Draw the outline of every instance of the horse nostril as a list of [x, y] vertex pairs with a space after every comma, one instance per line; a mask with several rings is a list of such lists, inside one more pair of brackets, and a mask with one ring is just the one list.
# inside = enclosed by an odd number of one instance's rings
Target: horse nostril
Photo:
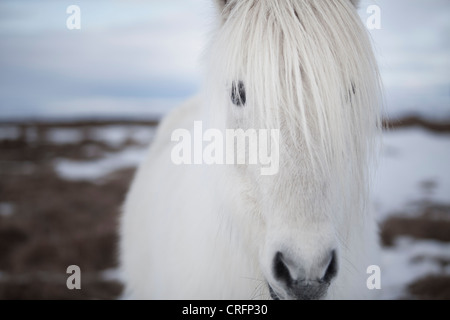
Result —
[[[336, 276], [338, 272], [338, 265], [337, 252], [333, 249], [331, 253], [321, 258], [318, 255], [314, 263], [310, 264], [298, 257], [286, 255], [278, 251], [273, 260], [273, 277], [276, 282], [269, 284], [270, 294], [273, 299], [278, 299], [281, 297], [306, 300], [313, 299], [319, 299], [325, 295], [332, 281]], [[321, 261], [321, 263], [316, 262]]]
[[283, 260], [283, 255], [281, 252], [277, 252], [274, 259], [274, 274], [276, 279], [283, 282], [287, 285], [289, 285], [292, 281], [288, 268]]
[[338, 268], [337, 261], [336, 252], [334, 249], [331, 254], [332, 255], [331, 259], [324, 276], [323, 279], [324, 282], [330, 283], [333, 278], [337, 275]]

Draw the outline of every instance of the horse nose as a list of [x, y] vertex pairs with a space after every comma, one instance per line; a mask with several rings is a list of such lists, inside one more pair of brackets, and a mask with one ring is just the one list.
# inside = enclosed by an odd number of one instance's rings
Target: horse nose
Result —
[[273, 288], [269, 286], [272, 298], [277, 299], [292, 299], [305, 300], [320, 299], [325, 295], [332, 280], [336, 277], [338, 269], [336, 251], [332, 250], [330, 254], [322, 259], [322, 262], [315, 265], [311, 265], [307, 268], [294, 260], [286, 254], [281, 252], [277, 252], [273, 260], [273, 275], [276, 282]]

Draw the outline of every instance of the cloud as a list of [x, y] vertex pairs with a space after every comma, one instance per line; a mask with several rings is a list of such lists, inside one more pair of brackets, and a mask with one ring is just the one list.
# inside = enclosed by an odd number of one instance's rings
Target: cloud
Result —
[[381, 7], [382, 30], [371, 31], [373, 37], [384, 83], [387, 93], [388, 112], [394, 115], [401, 113], [418, 113], [430, 117], [450, 117], [450, 62], [450, 43], [448, 36], [450, 29], [450, 2], [446, 0], [432, 0], [428, 1], [416, 0], [399, 0], [393, 1], [385, 0], [365, 1], [360, 15], [364, 16], [366, 5], [375, 3]]
[[[0, 33], [0, 116], [24, 116], [44, 114], [59, 113], [58, 103], [64, 103], [65, 114], [71, 114], [67, 106], [74, 106], [73, 114], [80, 114], [81, 102], [85, 102], [93, 109], [100, 96], [105, 101], [104, 96], [127, 104], [121, 106], [117, 103], [110, 103], [123, 113], [127, 109], [137, 111], [138, 107], [146, 105], [147, 109], [154, 106], [161, 112], [160, 105], [169, 105], [160, 102], [164, 99], [172, 103], [195, 93], [198, 89], [200, 81], [199, 57], [204, 45], [204, 26], [197, 16], [198, 12], [193, 10], [182, 13], [179, 8], [175, 10], [169, 10], [172, 5], [164, 6], [159, 2], [151, 1], [153, 11], [133, 1], [129, 4], [116, 7], [103, 7], [97, 4], [97, 10], [88, 10], [84, 7], [82, 14], [95, 16], [109, 10], [110, 15], [107, 23], [99, 23], [94, 27], [86, 21], [80, 31], [72, 31], [62, 28], [43, 29], [38, 32], [23, 32], [22, 28], [16, 32]], [[141, 9], [136, 15], [136, 21], [119, 17], [118, 7], [123, 9], [126, 14]], [[145, 20], [145, 10], [152, 12], [152, 18]], [[159, 101], [158, 105], [146, 103], [150, 100]], [[107, 109], [114, 113], [113, 107]], [[121, 19], [120, 23], [113, 22]], [[180, 5], [181, 9], [187, 5]]]

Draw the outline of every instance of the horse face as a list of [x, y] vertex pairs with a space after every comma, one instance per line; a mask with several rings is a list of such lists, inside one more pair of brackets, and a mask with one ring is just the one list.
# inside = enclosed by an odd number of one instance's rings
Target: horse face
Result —
[[[375, 107], [368, 99], [376, 82], [371, 71], [373, 59], [368, 52], [369, 45], [356, 36], [364, 31], [356, 23], [355, 1], [316, 2], [312, 1], [231, 1], [220, 1], [223, 20], [212, 49], [212, 70], [216, 71], [211, 81], [218, 92], [211, 91], [217, 100], [212, 100], [220, 119], [225, 119], [225, 128], [256, 129], [279, 129], [279, 141], [270, 141], [277, 145], [279, 169], [275, 175], [261, 175], [261, 164], [233, 166], [246, 190], [240, 196], [252, 202], [251, 214], [238, 209], [238, 215], [251, 215], [250, 225], [262, 226], [251, 231], [254, 249], [258, 254], [260, 269], [267, 283], [268, 291], [273, 299], [316, 299], [325, 298], [340, 276], [341, 257], [347, 249], [344, 244], [347, 240], [346, 225], [351, 214], [362, 214], [364, 207], [365, 178], [364, 167], [368, 142], [365, 138], [373, 134]], [[321, 11], [339, 12], [341, 16], [323, 20], [314, 14]], [[343, 27], [340, 18], [353, 22], [356, 30], [336, 30], [335, 26]], [[356, 51], [348, 51], [341, 42], [354, 44]]]
[[[255, 165], [248, 164], [231, 166], [246, 187], [244, 198], [255, 199], [254, 214], [238, 211], [240, 215], [250, 215], [255, 219], [261, 220], [257, 224], [265, 227], [256, 231], [252, 230], [252, 240], [261, 239], [253, 245], [258, 246], [260, 268], [265, 278], [270, 295], [274, 299], [318, 299], [326, 297], [329, 288], [339, 273], [340, 250], [336, 235], [335, 221], [340, 217], [334, 196], [339, 193], [333, 177], [314, 167], [316, 164], [306, 151], [306, 140], [301, 130], [294, 134], [280, 125], [280, 134], [278, 142], [271, 140], [271, 144], [277, 144], [279, 169], [275, 175], [261, 175], [262, 165], [259, 163]], [[225, 110], [227, 110], [227, 127], [245, 129], [258, 128], [259, 119], [263, 117], [253, 99], [254, 91], [242, 80], [231, 80], [232, 86], [228, 89]], [[288, 122], [288, 114], [281, 114], [280, 123]], [[247, 145], [241, 151], [248, 155], [253, 150]], [[310, 133], [315, 134], [314, 127]]]

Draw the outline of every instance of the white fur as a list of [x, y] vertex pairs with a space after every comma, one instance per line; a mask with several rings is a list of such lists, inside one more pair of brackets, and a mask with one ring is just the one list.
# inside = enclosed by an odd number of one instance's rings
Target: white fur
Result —
[[[326, 298], [367, 298], [372, 293], [366, 288], [367, 266], [376, 264], [377, 238], [375, 221], [368, 209], [370, 178], [368, 169], [372, 164], [380, 127], [380, 89], [378, 72], [368, 36], [353, 6], [358, 1], [340, 0], [245, 0], [218, 1], [221, 18], [205, 57], [206, 74], [205, 89], [201, 94], [170, 114], [162, 123], [145, 162], [140, 166], [126, 200], [121, 226], [121, 262], [126, 278], [127, 293], [133, 298], [170, 299], [270, 299], [267, 282], [276, 287], [271, 271], [274, 253], [281, 247], [300, 259], [310, 276], [317, 273], [313, 263], [331, 247], [338, 250], [339, 272], [329, 288]], [[179, 128], [193, 129], [194, 120], [202, 120], [209, 126], [217, 128], [280, 128], [280, 172], [274, 176], [260, 176], [257, 166], [231, 165], [204, 166], [194, 165], [177, 166], [171, 163], [172, 131]], [[231, 104], [230, 94], [233, 81], [244, 81], [248, 100], [244, 108]]]

